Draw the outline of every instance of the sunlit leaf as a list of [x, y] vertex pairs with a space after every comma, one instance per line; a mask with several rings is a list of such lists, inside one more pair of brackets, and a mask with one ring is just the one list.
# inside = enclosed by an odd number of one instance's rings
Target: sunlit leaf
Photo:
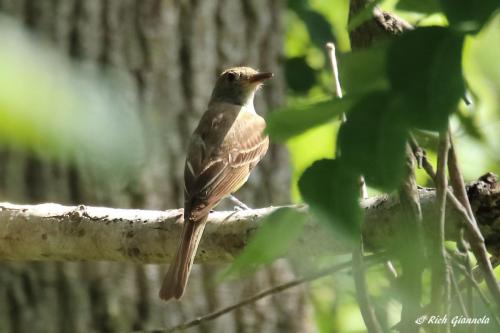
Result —
[[277, 110], [267, 115], [267, 130], [272, 140], [282, 142], [294, 136], [301, 134], [307, 130], [331, 121], [338, 117], [343, 113], [347, 111], [352, 104], [352, 100], [348, 98], [342, 99], [331, 99], [311, 104], [301, 105], [294, 105]]
[[402, 112], [393, 106], [387, 93], [375, 93], [367, 96], [352, 108], [346, 123], [341, 128], [339, 134], [339, 142], [341, 157], [350, 168], [363, 175], [369, 185], [387, 191], [395, 190], [399, 185], [404, 175], [405, 147], [407, 137], [408, 125]]
[[353, 94], [362, 94], [370, 91], [388, 89], [389, 85], [386, 66], [386, 58], [389, 43], [379, 43], [367, 49], [359, 50], [348, 53], [339, 54], [339, 66], [340, 78], [343, 88], [348, 95]]
[[305, 169], [309, 167], [314, 161], [325, 158], [333, 158], [335, 151], [338, 130], [340, 125], [340, 121], [328, 123], [324, 125], [318, 126], [288, 140], [286, 145], [290, 154], [290, 158], [292, 166], [291, 193], [293, 202], [302, 202], [298, 186], [298, 182]]
[[[468, 37], [464, 52], [464, 70], [468, 85], [474, 95], [479, 100], [474, 101], [473, 107], [480, 112], [480, 115], [491, 114], [496, 111], [498, 116], [500, 112], [500, 82], [500, 50], [499, 44], [500, 36], [500, 10], [492, 21], [478, 34], [472, 37]], [[489, 123], [494, 120], [490, 117], [489, 119], [482, 119], [482, 123]]]
[[332, 32], [332, 27], [326, 18], [320, 13], [310, 8], [310, 7], [306, 1], [298, 0], [290, 0], [288, 4], [289, 8], [293, 10], [301, 19], [304, 23], [308, 29], [309, 35], [312, 41], [318, 48], [323, 49], [326, 42], [335, 41], [335, 38]]
[[439, 134], [435, 132], [431, 131], [428, 131], [416, 129], [412, 131], [412, 134], [420, 146], [426, 150], [426, 152], [431, 151], [435, 152], [438, 146], [439, 142]]
[[362, 212], [359, 205], [359, 195], [360, 191], [359, 174], [354, 173], [347, 165], [342, 164], [340, 160], [324, 159], [315, 162], [312, 166], [307, 169], [299, 180], [299, 187], [302, 197], [309, 205], [317, 220], [328, 225], [337, 232], [341, 232], [348, 236], [352, 237], [359, 235]]
[[380, 0], [374, 0], [376, 1], [371, 1], [352, 18], [349, 22], [348, 26], [348, 30], [351, 31], [355, 29], [362, 24], [367, 21], [373, 19], [373, 11], [376, 6], [382, 1]]
[[56, 158], [64, 161], [85, 163], [85, 165], [102, 167], [115, 173], [122, 169], [136, 168], [143, 157], [143, 138], [135, 102], [126, 94], [129, 90], [121, 88], [128, 86], [116, 75], [103, 76], [93, 71], [87, 70], [48, 48], [34, 39], [15, 22], [0, 16], [1, 53], [0, 57], [0, 145], [12, 149], [35, 152], [46, 158]]
[[243, 251], [221, 275], [221, 279], [233, 278], [250, 273], [262, 266], [270, 263], [279, 258], [284, 256], [292, 245], [298, 238], [301, 234], [303, 228], [307, 221], [307, 215], [292, 208], [280, 208], [261, 221], [261, 225], [249, 242]]
[[441, 11], [441, 7], [439, 1], [440, 0], [399, 0], [396, 6], [397, 9], [407, 11], [424, 13], [429, 14]]
[[414, 126], [430, 130], [442, 130], [447, 124], [449, 115], [457, 109], [458, 103], [464, 93], [464, 84], [461, 66], [463, 39], [463, 35], [455, 33], [449, 29], [437, 27], [421, 28], [406, 33], [392, 44], [389, 51], [387, 62], [389, 77], [393, 91], [401, 94], [402, 100], [401, 105]]
[[349, 0], [316, 0], [309, 2], [311, 8], [323, 14], [332, 25], [336, 39], [336, 45], [338, 50], [347, 51], [350, 47], [349, 33], [347, 29], [349, 12]]

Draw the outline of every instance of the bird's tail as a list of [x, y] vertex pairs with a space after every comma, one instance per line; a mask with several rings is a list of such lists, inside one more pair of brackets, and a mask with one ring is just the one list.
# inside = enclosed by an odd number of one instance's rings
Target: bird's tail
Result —
[[182, 234], [182, 238], [173, 261], [163, 281], [159, 296], [161, 299], [166, 301], [174, 297], [178, 299], [183, 295], [196, 252], [203, 233], [208, 215], [207, 215], [194, 221], [193, 220], [185, 219]]

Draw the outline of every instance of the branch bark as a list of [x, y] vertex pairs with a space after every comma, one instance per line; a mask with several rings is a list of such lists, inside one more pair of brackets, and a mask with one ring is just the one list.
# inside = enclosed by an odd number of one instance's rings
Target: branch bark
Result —
[[[24, 261], [29, 260], [48, 260], [71, 261], [90, 260], [147, 263], [164, 263], [172, 258], [181, 228], [182, 209], [162, 211], [141, 210], [80, 206], [64, 206], [57, 204], [23, 205], [0, 203], [0, 260]], [[266, 208], [237, 212], [214, 212], [210, 215], [207, 227], [196, 258], [197, 262], [229, 262], [241, 251], [261, 222], [279, 207]], [[363, 241], [366, 250], [391, 249], [394, 234], [405, 215], [399, 200], [393, 196], [383, 195], [363, 200], [361, 204], [365, 211], [365, 222], [363, 226]], [[500, 220], [498, 205], [500, 201], [500, 190], [496, 183], [496, 178], [490, 175], [468, 185], [469, 199], [488, 248], [493, 255], [498, 255], [500, 234], [494, 226], [495, 222]], [[315, 223], [309, 223], [300, 239], [300, 254], [309, 255], [320, 252], [341, 254], [352, 251], [352, 247], [340, 238], [336, 239]], [[446, 239], [456, 240], [459, 234], [460, 214], [453, 205], [447, 205], [446, 222]], [[434, 213], [435, 189], [420, 188], [418, 192], [424, 218]], [[303, 211], [305, 206], [294, 206]]]

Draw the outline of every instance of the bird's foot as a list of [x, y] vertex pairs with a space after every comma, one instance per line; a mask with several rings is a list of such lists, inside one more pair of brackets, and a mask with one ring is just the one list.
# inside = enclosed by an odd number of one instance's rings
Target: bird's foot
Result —
[[234, 203], [237, 205], [234, 208], [235, 211], [238, 211], [251, 210], [251, 208], [242, 202], [234, 196], [232, 195], [231, 194], [228, 198]]

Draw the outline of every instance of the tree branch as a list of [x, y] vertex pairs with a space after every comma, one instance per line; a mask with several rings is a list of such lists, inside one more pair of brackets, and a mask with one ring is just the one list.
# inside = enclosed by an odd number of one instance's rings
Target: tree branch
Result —
[[[56, 204], [28, 205], [18, 205], [0, 202], [0, 260], [59, 260], [63, 261], [96, 260], [149, 263], [164, 263], [171, 259], [175, 251], [182, 224], [182, 209], [159, 211], [124, 209], [82, 206], [64, 206]], [[278, 208], [272, 207], [238, 212], [214, 212], [210, 215], [205, 233], [198, 252], [197, 262], [227, 262], [232, 260], [244, 247], [253, 233], [259, 226], [262, 219], [268, 216]], [[363, 240], [365, 249], [370, 251], [393, 248], [395, 239], [394, 234], [404, 215], [398, 197], [382, 195], [363, 200], [361, 204], [365, 211], [365, 221], [363, 225]], [[500, 232], [493, 224], [500, 219], [499, 205], [500, 193], [494, 178], [489, 176], [468, 185], [468, 193], [479, 227], [484, 235], [485, 243], [493, 254], [498, 255]], [[301, 245], [292, 255], [312, 255], [322, 253], [335, 253], [344, 254], [352, 251], [353, 247], [325, 232], [323, 227], [311, 222], [306, 227], [299, 241]], [[459, 236], [458, 226], [463, 220], [460, 212], [452, 205], [447, 205], [446, 238], [455, 241]], [[418, 193], [424, 217], [434, 213], [435, 190], [420, 188]], [[299, 210], [305, 210], [305, 206], [293, 206]]]

